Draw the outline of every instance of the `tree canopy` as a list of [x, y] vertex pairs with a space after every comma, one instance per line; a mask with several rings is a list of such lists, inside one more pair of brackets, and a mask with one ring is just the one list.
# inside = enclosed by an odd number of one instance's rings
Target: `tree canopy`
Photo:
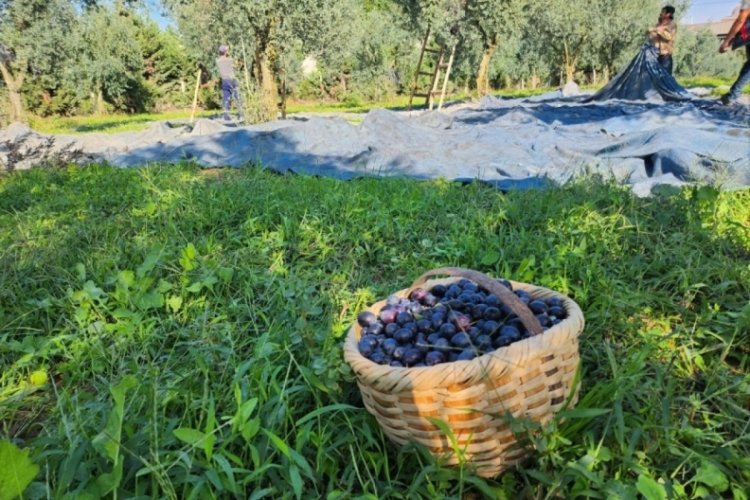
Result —
[[[628, 61], [645, 38], [646, 29], [655, 22], [662, 4], [655, 0], [254, 0], [0, 0], [0, 89], [12, 120], [21, 118], [26, 110], [39, 114], [63, 114], [111, 111], [140, 111], [185, 106], [192, 100], [192, 89], [197, 68], [203, 68], [201, 102], [208, 107], [218, 105], [216, 50], [220, 44], [229, 44], [245, 94], [258, 108], [258, 119], [273, 119], [287, 96], [333, 99], [377, 99], [410, 90], [422, 40], [429, 27], [434, 43], [457, 47], [451, 86], [485, 94], [500, 86], [560, 85], [571, 79], [581, 82], [613, 74]], [[733, 74], [737, 61], [731, 56], [715, 57], [712, 38], [683, 30], [678, 33], [675, 71], [679, 76]], [[172, 21], [160, 26], [148, 15], [156, 7]], [[687, 0], [676, 3], [678, 14], [686, 8]]]

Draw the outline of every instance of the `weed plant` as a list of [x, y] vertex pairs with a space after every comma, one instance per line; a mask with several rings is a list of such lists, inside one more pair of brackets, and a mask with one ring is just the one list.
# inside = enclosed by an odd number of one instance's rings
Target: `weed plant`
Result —
[[[750, 479], [750, 192], [692, 188], [638, 200], [625, 188], [590, 179], [556, 189], [505, 193], [479, 185], [397, 179], [342, 181], [324, 178], [281, 176], [256, 167], [210, 172], [186, 164], [130, 169], [106, 167], [39, 169], [0, 177], [0, 385], [0, 455], [17, 455], [14, 467], [30, 475], [26, 498], [565, 498], [747, 498]], [[555, 289], [576, 299], [588, 320], [581, 338], [581, 400], [564, 421], [542, 428], [526, 427], [537, 452], [524, 465], [490, 481], [475, 476], [469, 465], [450, 470], [413, 445], [400, 449], [388, 442], [362, 402], [351, 371], [342, 360], [341, 342], [358, 311], [408, 284], [424, 271], [437, 266], [460, 266]]]

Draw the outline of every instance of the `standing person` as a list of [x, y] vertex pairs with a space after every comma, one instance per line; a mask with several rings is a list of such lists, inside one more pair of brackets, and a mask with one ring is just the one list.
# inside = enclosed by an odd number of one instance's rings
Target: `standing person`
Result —
[[673, 60], [672, 56], [677, 27], [674, 19], [675, 7], [668, 5], [662, 8], [659, 16], [657, 25], [649, 29], [649, 39], [652, 45], [654, 46], [658, 53], [657, 59], [661, 66], [671, 75], [673, 67]]
[[[737, 102], [745, 86], [750, 83], [750, 45], [746, 45], [746, 50], [747, 58], [741, 69], [737, 79], [730, 89], [729, 92], [721, 97], [721, 102], [726, 105], [729, 105]], [[750, 0], [742, 0], [740, 6], [740, 10], [726, 37], [720, 45], [719, 52], [724, 53], [729, 49], [734, 38], [750, 17]]]
[[225, 45], [221, 45], [218, 50], [219, 56], [216, 60], [216, 62], [221, 80], [222, 96], [222, 102], [225, 120], [230, 120], [230, 112], [232, 101], [235, 101], [235, 105], [239, 105], [236, 98], [238, 90], [238, 83], [235, 77], [234, 68], [234, 60], [229, 54], [229, 48]]

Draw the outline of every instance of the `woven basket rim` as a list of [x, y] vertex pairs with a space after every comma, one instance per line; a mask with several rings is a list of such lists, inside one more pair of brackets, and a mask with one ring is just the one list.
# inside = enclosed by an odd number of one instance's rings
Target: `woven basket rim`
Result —
[[[396, 387], [400, 390], [427, 390], [437, 386], [456, 385], [472, 385], [480, 382], [485, 378], [491, 364], [502, 364], [510, 373], [514, 366], [539, 357], [556, 345], [569, 341], [571, 334], [576, 337], [583, 331], [585, 320], [580, 306], [570, 298], [559, 292], [536, 285], [509, 280], [514, 290], [521, 289], [529, 292], [532, 296], [557, 297], [561, 299], [568, 314], [567, 318], [540, 334], [516, 342], [483, 355], [472, 360], [448, 362], [428, 367], [394, 367], [376, 364], [359, 353], [358, 344], [362, 329], [355, 321], [348, 331], [344, 344], [344, 358], [356, 373], [361, 382], [386, 391], [392, 390]], [[446, 284], [455, 283], [463, 278], [457, 277], [428, 280], [423, 286], [427, 290], [438, 284]], [[378, 313], [386, 303], [384, 299], [370, 306], [367, 310]], [[405, 288], [394, 293], [402, 298], [411, 288]], [[409, 375], [419, 375], [413, 378]]]

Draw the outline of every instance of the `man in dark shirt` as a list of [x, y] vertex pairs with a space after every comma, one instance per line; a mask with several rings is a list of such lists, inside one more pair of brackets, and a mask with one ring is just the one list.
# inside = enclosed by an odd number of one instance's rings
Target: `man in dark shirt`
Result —
[[221, 80], [222, 96], [222, 103], [224, 111], [224, 120], [230, 120], [230, 112], [232, 100], [239, 106], [237, 98], [238, 86], [234, 71], [234, 60], [229, 55], [229, 50], [227, 46], [221, 45], [218, 50], [219, 56], [216, 60], [217, 66]]

